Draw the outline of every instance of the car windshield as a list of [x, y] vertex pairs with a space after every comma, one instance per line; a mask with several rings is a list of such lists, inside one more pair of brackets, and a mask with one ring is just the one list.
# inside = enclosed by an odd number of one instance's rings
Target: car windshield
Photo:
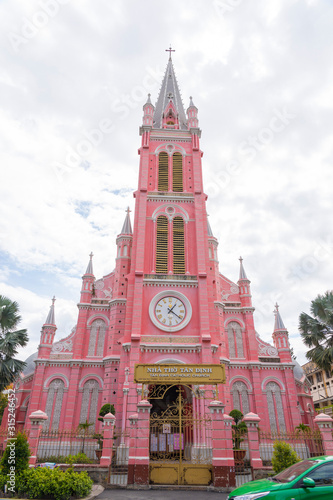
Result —
[[273, 479], [278, 481], [279, 482], [287, 483], [293, 481], [298, 476], [318, 463], [318, 461], [312, 460], [305, 460], [295, 464], [284, 470], [275, 476], [274, 477]]

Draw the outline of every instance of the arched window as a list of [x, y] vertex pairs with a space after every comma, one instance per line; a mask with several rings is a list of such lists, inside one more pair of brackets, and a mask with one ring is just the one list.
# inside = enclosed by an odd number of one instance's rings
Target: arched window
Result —
[[92, 322], [89, 341], [88, 356], [103, 356], [106, 325], [104, 321], [100, 319], [98, 319]]
[[159, 159], [158, 180], [158, 191], [168, 191], [168, 154], [165, 152], [161, 152], [159, 155]]
[[173, 154], [173, 191], [176, 192], [182, 192], [183, 190], [183, 178], [182, 159], [182, 155], [177, 152]]
[[286, 431], [282, 401], [281, 392], [279, 385], [275, 382], [272, 381], [267, 384], [266, 389], [267, 401], [270, 426], [271, 430], [276, 431]]
[[123, 256], [127, 256], [127, 245], [124, 245], [123, 250]]
[[44, 424], [44, 429], [59, 430], [59, 425], [61, 413], [63, 399], [64, 389], [64, 384], [63, 380], [59, 379], [54, 379], [49, 385], [46, 405], [45, 412], [48, 416], [48, 420]]
[[159, 216], [157, 219], [156, 249], [156, 273], [167, 274], [168, 272], [168, 221], [167, 217], [163, 216]]
[[229, 350], [229, 354], [230, 358], [244, 358], [243, 339], [242, 334], [241, 327], [239, 323], [233, 321], [229, 323], [227, 328], [228, 332]]
[[180, 217], [175, 217], [173, 220], [173, 274], [185, 274], [185, 261], [184, 238], [184, 220]]
[[83, 391], [81, 408], [80, 419], [80, 423], [88, 422], [93, 424], [90, 428], [93, 432], [95, 429], [96, 417], [97, 413], [98, 397], [99, 385], [97, 381], [91, 379], [86, 381], [83, 387]]
[[250, 412], [249, 401], [248, 390], [246, 385], [243, 381], [238, 381], [233, 384], [231, 392], [232, 392], [233, 404], [233, 409], [237, 409], [243, 413], [243, 415], [245, 415]]

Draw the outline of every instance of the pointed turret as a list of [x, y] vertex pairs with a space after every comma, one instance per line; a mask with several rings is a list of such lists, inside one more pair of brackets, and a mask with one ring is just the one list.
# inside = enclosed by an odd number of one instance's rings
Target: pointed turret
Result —
[[273, 337], [275, 347], [277, 348], [280, 358], [282, 362], [289, 362], [292, 360], [291, 357], [288, 332], [284, 324], [279, 311], [279, 307], [276, 302], [274, 313], [275, 317]]
[[217, 252], [218, 244], [218, 240], [214, 236], [209, 222], [208, 215], [207, 216], [207, 228], [208, 242], [209, 248], [208, 246], [209, 255], [209, 259], [214, 260], [218, 262]]
[[51, 306], [45, 322], [44, 325], [44, 326], [49, 325], [55, 325], [55, 314], [54, 309], [55, 299], [56, 301], [55, 297], [53, 297]]
[[190, 99], [190, 103], [189, 106], [187, 110], [188, 122], [188, 128], [189, 130], [194, 129], [198, 129], [199, 124], [197, 116], [198, 112], [198, 110], [196, 106], [194, 104], [191, 95]]
[[275, 312], [274, 310], [275, 317], [274, 332], [277, 331], [287, 331], [282, 319], [279, 311], [279, 307], [277, 303], [275, 305]]
[[250, 281], [247, 277], [243, 264], [243, 260], [242, 257], [239, 258], [240, 262], [240, 270], [238, 284], [240, 293], [240, 297], [242, 305], [243, 306], [248, 306], [252, 307]]
[[55, 297], [53, 297], [51, 306], [44, 324], [43, 324], [41, 332], [40, 343], [38, 350], [38, 358], [42, 359], [49, 358], [57, 328], [55, 324], [55, 310], [54, 312]]
[[93, 265], [92, 260], [93, 254], [91, 251], [90, 258], [86, 271], [82, 278], [83, 283], [82, 281], [81, 295], [80, 302], [83, 303], [90, 303], [93, 293], [93, 284], [95, 280], [94, 274], [93, 271]]
[[130, 270], [132, 249], [133, 234], [132, 229], [130, 217], [130, 209], [131, 208], [127, 207], [125, 219], [122, 227], [121, 232], [117, 237], [116, 243], [117, 245], [117, 255], [115, 273], [115, 279], [113, 293], [113, 297], [121, 297], [126, 294], [127, 286], [127, 279], [125, 279]]
[[150, 99], [151, 95], [149, 92], [147, 100], [143, 107], [144, 114], [143, 119], [143, 126], [148, 127], [152, 127], [153, 125], [153, 117], [155, 108], [152, 103]]
[[207, 219], [207, 229], [208, 237], [214, 237], [208, 218]]
[[126, 214], [123, 226], [120, 234], [123, 235], [132, 235], [132, 228], [130, 218], [130, 211], [129, 206], [126, 211]]
[[93, 267], [92, 260], [93, 255], [92, 251], [89, 257], [90, 257], [90, 258], [86, 271], [84, 275], [84, 276], [89, 275], [95, 276], [94, 275], [93, 271]]
[[154, 113], [153, 128], [177, 128], [183, 130], [187, 130], [187, 121], [181, 97], [172, 62], [171, 55], [172, 49], [169, 49], [170, 55], [157, 101]]

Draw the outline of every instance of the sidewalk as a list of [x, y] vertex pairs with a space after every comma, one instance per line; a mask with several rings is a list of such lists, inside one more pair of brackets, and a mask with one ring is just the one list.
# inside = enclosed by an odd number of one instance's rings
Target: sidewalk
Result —
[[106, 489], [96, 497], [96, 500], [207, 500], [226, 500], [229, 493], [222, 493], [214, 491], [208, 491], [204, 489], [196, 490], [190, 490], [178, 488], [172, 489], [166, 489], [162, 488], [138, 490], [124, 489]]

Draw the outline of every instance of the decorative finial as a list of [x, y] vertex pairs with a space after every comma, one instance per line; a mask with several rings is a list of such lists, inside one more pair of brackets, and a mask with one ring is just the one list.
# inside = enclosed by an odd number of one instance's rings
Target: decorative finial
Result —
[[171, 43], [169, 49], [166, 49], [164, 50], [169, 52], [169, 59], [171, 59], [171, 52], [175, 52], [176, 51], [171, 48]]
[[126, 213], [129, 215], [131, 212], [130, 207], [129, 209], [129, 205], [126, 210]]
[[240, 259], [241, 264], [243, 260], [243, 259], [240, 255], [239, 261]]
[[94, 255], [92, 251], [89, 256], [90, 258], [91, 261], [93, 256]]
[[53, 306], [56, 300], [55, 296], [53, 296], [52, 301]]

